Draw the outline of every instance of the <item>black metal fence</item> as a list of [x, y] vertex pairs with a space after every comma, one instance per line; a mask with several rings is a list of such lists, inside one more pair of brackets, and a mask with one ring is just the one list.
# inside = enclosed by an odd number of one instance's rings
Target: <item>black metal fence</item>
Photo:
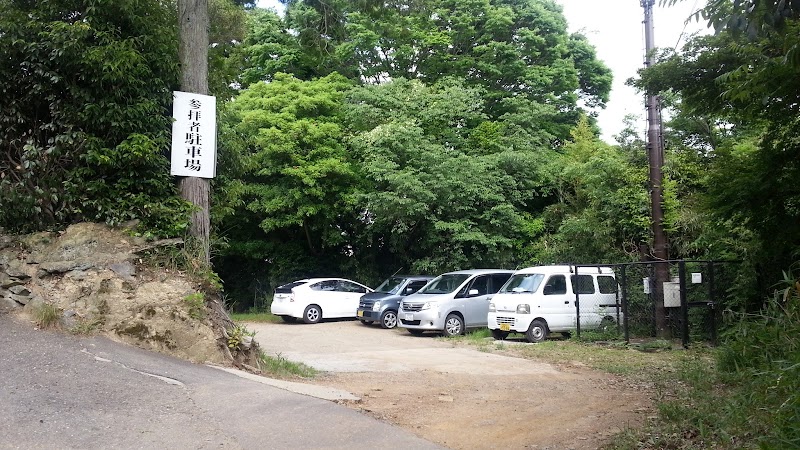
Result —
[[[648, 338], [657, 336], [680, 337], [684, 348], [692, 341], [703, 341], [716, 345], [722, 310], [729, 304], [728, 288], [732, 283], [733, 272], [730, 261], [706, 261], [672, 260], [628, 263], [602, 266], [612, 268], [618, 285], [614, 297], [603, 293], [603, 286], [599, 286], [599, 292], [592, 292], [574, 285], [576, 314], [576, 330], [578, 337], [583, 332], [588, 331], [614, 335], [628, 342], [632, 339]], [[576, 274], [599, 266], [576, 266]], [[663, 303], [663, 311], [656, 306]]]

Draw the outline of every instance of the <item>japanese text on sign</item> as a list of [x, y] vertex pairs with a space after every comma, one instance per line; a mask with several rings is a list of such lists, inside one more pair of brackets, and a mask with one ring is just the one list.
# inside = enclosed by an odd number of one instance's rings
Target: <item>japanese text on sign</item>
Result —
[[214, 178], [216, 171], [216, 97], [192, 93], [174, 91], [174, 95], [172, 140], [171, 175], [209, 178]]

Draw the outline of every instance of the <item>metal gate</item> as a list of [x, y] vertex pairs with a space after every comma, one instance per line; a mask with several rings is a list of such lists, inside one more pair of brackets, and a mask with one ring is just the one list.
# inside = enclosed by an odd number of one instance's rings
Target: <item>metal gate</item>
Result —
[[[617, 280], [615, 301], [609, 301], [610, 296], [601, 294], [603, 286], [593, 289], [573, 284], [573, 290], [575, 294], [576, 330], [578, 337], [583, 332], [601, 332], [603, 337], [620, 338], [628, 342], [632, 339], [656, 337], [658, 333], [658, 328], [662, 328], [661, 335], [672, 338], [679, 336], [685, 348], [693, 341], [704, 341], [716, 345], [721, 312], [729, 302], [728, 287], [732, 285], [733, 272], [728, 261], [671, 260], [641, 262], [607, 265], [575, 265], [576, 273], [584, 272], [590, 268], [611, 267]], [[661, 312], [657, 306], [663, 300], [664, 307]]]

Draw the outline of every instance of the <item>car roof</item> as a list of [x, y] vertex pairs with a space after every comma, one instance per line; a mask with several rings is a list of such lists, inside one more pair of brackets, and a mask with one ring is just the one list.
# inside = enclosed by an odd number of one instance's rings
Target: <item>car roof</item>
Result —
[[390, 278], [399, 278], [417, 280], [424, 280], [433, 279], [434, 277], [435, 276], [425, 275], [405, 275], [397, 274], [399, 275], [394, 275], [387, 277]]
[[341, 278], [333, 277], [328, 277], [326, 278], [310, 278], [306, 279], [296, 280], [295, 283], [314, 283], [322, 281], [333, 280], [339, 280], [348, 281], [360, 284], [363, 284], [353, 280]]
[[471, 269], [467, 270], [463, 270], [448, 272], [442, 275], [457, 274], [461, 274], [474, 275], [481, 274], [494, 273], [513, 274], [514, 272], [513, 270], [503, 269]]
[[549, 265], [547, 266], [534, 266], [521, 269], [515, 272], [520, 274], [539, 273], [545, 274], [560, 273], [575, 273], [576, 266], [578, 270], [577, 272], [581, 274], [614, 274], [612, 267], [590, 266], [554, 265]]

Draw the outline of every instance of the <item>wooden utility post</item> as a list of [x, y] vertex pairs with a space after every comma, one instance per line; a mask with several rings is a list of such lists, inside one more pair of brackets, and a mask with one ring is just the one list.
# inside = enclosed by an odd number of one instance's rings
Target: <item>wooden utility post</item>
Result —
[[[662, 170], [664, 159], [661, 118], [659, 97], [653, 93], [648, 91], [646, 100], [648, 125], [647, 140], [647, 148], [648, 152], [651, 208], [651, 227], [653, 235], [652, 257], [655, 263], [655, 281], [653, 293], [655, 300], [655, 311], [656, 333], [658, 337], [669, 337], [663, 291], [664, 282], [669, 281], [669, 267], [668, 262], [667, 239], [663, 224], [664, 217], [663, 206], [663, 175]], [[641, 0], [640, 4], [644, 9], [644, 22], [646, 47], [645, 68], [650, 67], [652, 63], [652, 54], [655, 48], [654, 37], [653, 12], [654, 0]]]
[[[208, 7], [208, 0], [178, 0], [178, 14], [180, 35], [179, 58], [182, 73], [181, 86], [181, 91], [208, 95], [208, 47], [209, 43], [208, 30], [209, 26]], [[208, 179], [196, 177], [185, 177], [180, 180], [180, 191], [183, 198], [197, 206], [196, 210], [192, 213], [190, 225], [190, 234], [201, 244], [205, 263], [210, 266], [210, 216], [209, 212], [210, 198], [210, 183]]]

